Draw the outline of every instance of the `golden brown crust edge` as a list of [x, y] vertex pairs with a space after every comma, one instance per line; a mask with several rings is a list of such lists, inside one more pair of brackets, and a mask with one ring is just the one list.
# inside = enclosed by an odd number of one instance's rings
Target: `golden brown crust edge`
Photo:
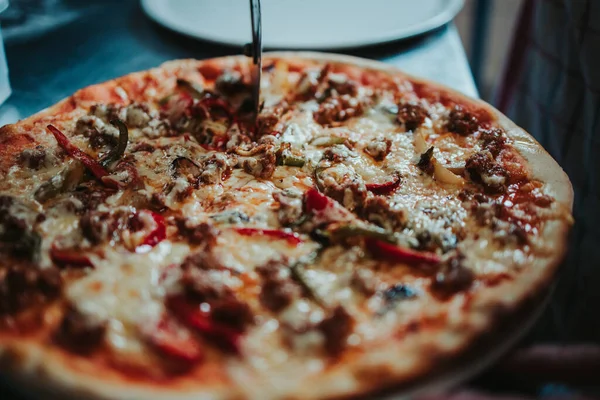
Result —
[[[548, 287], [566, 251], [566, 243], [571, 221], [566, 217], [549, 225], [542, 234], [556, 246], [550, 262], [535, 262], [520, 276], [519, 281], [506, 285], [499, 285], [477, 298], [467, 318], [448, 328], [443, 337], [416, 337], [406, 341], [389, 343], [362, 356], [354, 358], [311, 381], [309, 385], [300, 385], [295, 398], [336, 398], [368, 393], [401, 382], [408, 382], [435, 368], [436, 363], [468, 350], [473, 342], [485, 332], [491, 330], [529, 299], [533, 299]], [[190, 392], [178, 392], [178, 388], [166, 387], [164, 391], [138, 384], [131, 386], [83, 374], [64, 365], [59, 357], [39, 343], [25, 342], [0, 347], [0, 369], [29, 388], [33, 378], [37, 384], [32, 389], [36, 392], [47, 390], [69, 397], [81, 399], [167, 399], [238, 398], [239, 394], [227, 393], [227, 388], [204, 386]], [[404, 75], [413, 81], [437, 88], [467, 102], [483, 106], [496, 115], [508, 134], [516, 142], [515, 146], [528, 162], [535, 177], [547, 183], [547, 191], [570, 213], [573, 200], [572, 188], [568, 177], [547, 152], [530, 136], [497, 110], [482, 101], [472, 99], [445, 87], [404, 74], [392, 66], [378, 62], [348, 56], [306, 52], [267, 53], [267, 57], [293, 59], [299, 63], [306, 59], [325, 62], [337, 62]], [[74, 110], [92, 101], [106, 101], [104, 87], [116, 85], [125, 80], [135, 80], [144, 75], [143, 71], [83, 89], [72, 96], [6, 129], [12, 129]], [[193, 60], [170, 61], [153, 70], [167, 75], [181, 66], [200, 63]], [[238, 61], [242, 57], [226, 57], [210, 61], [227, 64]], [[416, 352], [405, 352], [410, 348], [419, 350]], [[356, 375], [362, 375], [363, 379], [356, 379]], [[441, 346], [440, 341], [445, 341], [447, 345]]]

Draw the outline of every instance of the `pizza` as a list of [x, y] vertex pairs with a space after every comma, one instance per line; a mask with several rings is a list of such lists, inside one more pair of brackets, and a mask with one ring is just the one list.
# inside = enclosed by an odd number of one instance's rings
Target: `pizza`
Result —
[[507, 325], [516, 313], [548, 290], [564, 253], [572, 219], [572, 187], [564, 172], [533, 138], [492, 107], [431, 82], [415, 79], [385, 64], [344, 56], [313, 53], [269, 53], [264, 62], [259, 116], [253, 120], [248, 58], [234, 56], [207, 60], [180, 60], [83, 89], [38, 114], [0, 129], [0, 371], [25, 387], [79, 399], [315, 399], [352, 397], [419, 381], [472, 351], [480, 340]]

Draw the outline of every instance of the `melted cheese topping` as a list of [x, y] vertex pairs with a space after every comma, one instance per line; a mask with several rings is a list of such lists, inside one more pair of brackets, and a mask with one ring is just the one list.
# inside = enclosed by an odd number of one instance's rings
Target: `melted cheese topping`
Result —
[[81, 313], [89, 318], [92, 325], [108, 322], [107, 337], [106, 343], [116, 352], [137, 353], [143, 352], [145, 348], [140, 333], [141, 326], [155, 324], [164, 312], [164, 298], [167, 293], [177, 288], [173, 288], [174, 282], [163, 279], [164, 271], [168, 266], [181, 263], [190, 250], [186, 245], [163, 241], [147, 253], [139, 254], [128, 252], [109, 252], [104, 259], [94, 257], [92, 261], [95, 268], [84, 277], [74, 282], [67, 288], [66, 295]]
[[[447, 109], [439, 104], [428, 104], [428, 115], [414, 132], [408, 132], [389, 110], [397, 106], [394, 94], [387, 91], [371, 97], [371, 90], [359, 87], [357, 97], [368, 104], [363, 114], [330, 126], [318, 124], [314, 116], [323, 105], [313, 99], [295, 103], [279, 118], [284, 127], [271, 144], [276, 149], [285, 144], [303, 160], [303, 166], [277, 165], [269, 178], [255, 177], [243, 164], [250, 160], [259, 165], [264, 154], [246, 155], [252, 148], [230, 146], [241, 127], [231, 128], [227, 155], [208, 149], [189, 133], [165, 135], [165, 125], [176, 125], [162, 120], [159, 102], [120, 108], [117, 113], [130, 127], [126, 159], [134, 165], [141, 185], [111, 193], [95, 209], [107, 213], [122, 205], [137, 208], [158, 207], [166, 218], [166, 240], [142, 251], [135, 251], [147, 231], [128, 231], [98, 246], [89, 256], [93, 266], [66, 283], [65, 298], [92, 324], [106, 324], [105, 344], [119, 357], [140, 357], [149, 350], [142, 330], [157, 323], [166, 312], [165, 297], [184, 293], [179, 266], [190, 255], [202, 248], [178, 234], [177, 218], [192, 228], [208, 222], [220, 231], [211, 250], [227, 273], [216, 271], [212, 276], [233, 292], [244, 292], [254, 314], [254, 322], [242, 338], [242, 359], [226, 355], [230, 376], [239, 387], [258, 378], [267, 386], [258, 393], [284, 393], [295, 388], [292, 376], [300, 382], [323, 371], [326, 366], [323, 349], [327, 339], [320, 326], [340, 304], [354, 321], [351, 334], [340, 338], [348, 349], [385, 341], [407, 326], [424, 321], [459, 322], [468, 297], [461, 293], [444, 302], [431, 294], [432, 276], [424, 276], [418, 268], [376, 260], [359, 244], [333, 244], [325, 249], [306, 232], [299, 232], [300, 244], [263, 235], [240, 234], [235, 228], [283, 229], [280, 215], [284, 205], [277, 195], [301, 195], [315, 186], [316, 171], [321, 167], [322, 191], [338, 197], [338, 203], [355, 205], [357, 209], [329, 208], [314, 216], [314, 224], [335, 221], [338, 225], [380, 226], [396, 235], [400, 244], [437, 253], [443, 262], [458, 250], [466, 255], [463, 265], [479, 279], [518, 271], [544, 251], [533, 237], [527, 246], [515, 240], [508, 225], [502, 232], [490, 225], [480, 225], [471, 205], [458, 196], [466, 186], [480, 192], [464, 172], [466, 160], [482, 148], [476, 137], [463, 137], [446, 132]], [[82, 232], [81, 214], [86, 206], [70, 192], [51, 201], [37, 202], [34, 194], [39, 187], [78, 163], [63, 155], [63, 162], [53, 158], [45, 168], [35, 172], [19, 166], [10, 169], [0, 184], [1, 191], [28, 200], [47, 215], [37, 228], [42, 238], [40, 268], [51, 268], [54, 262], [49, 254], [56, 239], [69, 240], [84, 251], [95, 246]], [[278, 313], [268, 311], [258, 300], [261, 279], [255, 269], [275, 260], [290, 267], [297, 264], [320, 250], [317, 261], [302, 264], [303, 290], [313, 293], [294, 298]], [[61, 126], [74, 145], [99, 158], [108, 151], [91, 148], [89, 134], [101, 134], [106, 141], [118, 138], [118, 130], [107, 122], [109, 107], [99, 106], [88, 115], [77, 115], [79, 123], [69, 122]], [[279, 106], [282, 99], [317, 82], [319, 72], [304, 78], [279, 66], [262, 80], [266, 112]], [[360, 210], [363, 205], [355, 192], [388, 183], [396, 176], [401, 176], [401, 185], [383, 196], [388, 209], [378, 204], [372, 212], [381, 219], [371, 219]], [[430, 175], [418, 167], [419, 159], [433, 145], [434, 172]], [[200, 169], [204, 175], [176, 170], [174, 161], [184, 157], [190, 169]], [[50, 134], [39, 134], [39, 144], [60, 153]], [[498, 186], [505, 177], [494, 174], [482, 176], [484, 185]], [[121, 183], [133, 178], [125, 168], [112, 175]], [[410, 285], [413, 295], [389, 292], [398, 285]], [[328, 77], [334, 86], [348, 82], [342, 73]], [[157, 226], [150, 214], [145, 214], [142, 226]], [[153, 151], [133, 151], [136, 145], [149, 144]], [[73, 202], [76, 213], [63, 205], [65, 201]], [[550, 208], [548, 218], [557, 217], [556, 209]], [[304, 222], [296, 216], [294, 230]], [[231, 98], [231, 104], [241, 103], [241, 99]], [[370, 200], [376, 196], [369, 192], [364, 197]], [[342, 187], [349, 180], [357, 185]]]

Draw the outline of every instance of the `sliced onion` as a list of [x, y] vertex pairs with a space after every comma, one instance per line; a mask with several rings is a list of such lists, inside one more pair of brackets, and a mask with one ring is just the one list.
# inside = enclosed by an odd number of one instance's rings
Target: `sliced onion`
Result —
[[465, 170], [466, 166], [464, 162], [462, 163], [448, 164], [443, 166], [453, 173], [457, 175], [462, 175]]
[[434, 175], [435, 179], [443, 183], [462, 186], [465, 182], [463, 178], [453, 173], [447, 168], [442, 165], [434, 158], [432, 158], [432, 162], [434, 167]]
[[[434, 178], [440, 182], [447, 184], [458, 185], [464, 185], [464, 179], [454, 173], [448, 168], [439, 163], [439, 162], [434, 156], [430, 159], [434, 167]], [[425, 139], [421, 133], [415, 133], [414, 143], [416, 154], [422, 154], [426, 152], [430, 146]], [[463, 165], [461, 170], [460, 166], [456, 166], [456, 170], [460, 173], [464, 169]]]
[[415, 135], [414, 142], [415, 150], [417, 154], [421, 154], [425, 153], [428, 149], [430, 147], [421, 133], [416, 133]]

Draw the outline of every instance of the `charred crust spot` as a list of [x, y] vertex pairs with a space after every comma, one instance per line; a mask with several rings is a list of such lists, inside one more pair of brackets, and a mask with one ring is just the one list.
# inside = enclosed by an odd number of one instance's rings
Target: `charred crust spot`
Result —
[[432, 146], [420, 156], [420, 158], [417, 164], [417, 167], [422, 171], [429, 175], [433, 175], [434, 170], [434, 166], [432, 162], [434, 147]]
[[479, 128], [479, 121], [477, 117], [460, 105], [455, 105], [450, 112], [448, 117], [448, 121], [446, 127], [449, 132], [457, 133], [462, 136], [466, 136], [475, 133]]
[[81, 354], [89, 354], [98, 348], [102, 344], [106, 331], [106, 323], [95, 323], [91, 321], [71, 306], [69, 306], [55, 335], [56, 342], [63, 347], [73, 352]]
[[398, 104], [397, 119], [396, 117], [397, 123], [404, 124], [406, 131], [413, 131], [423, 124], [425, 120], [429, 115], [425, 108], [421, 105], [417, 103], [413, 102], [402, 102]]
[[33, 138], [28, 134], [17, 134], [11, 131], [12, 127], [11, 125], [6, 125], [0, 128], [0, 150], [3, 156], [8, 157], [16, 157], [17, 152], [21, 151], [25, 148], [32, 146], [35, 142]]
[[317, 328], [323, 333], [325, 341], [325, 351], [331, 356], [335, 357], [340, 355], [346, 347], [346, 342], [348, 337], [352, 332], [354, 324], [354, 320], [344, 307], [338, 305], [332, 312], [332, 313], [318, 324]]
[[434, 277], [430, 287], [434, 292], [434, 293], [443, 298], [448, 298], [457, 293], [468, 290], [471, 286], [475, 278], [474, 273], [469, 269], [463, 265], [464, 260], [464, 256], [460, 253], [448, 259], [440, 268]]

